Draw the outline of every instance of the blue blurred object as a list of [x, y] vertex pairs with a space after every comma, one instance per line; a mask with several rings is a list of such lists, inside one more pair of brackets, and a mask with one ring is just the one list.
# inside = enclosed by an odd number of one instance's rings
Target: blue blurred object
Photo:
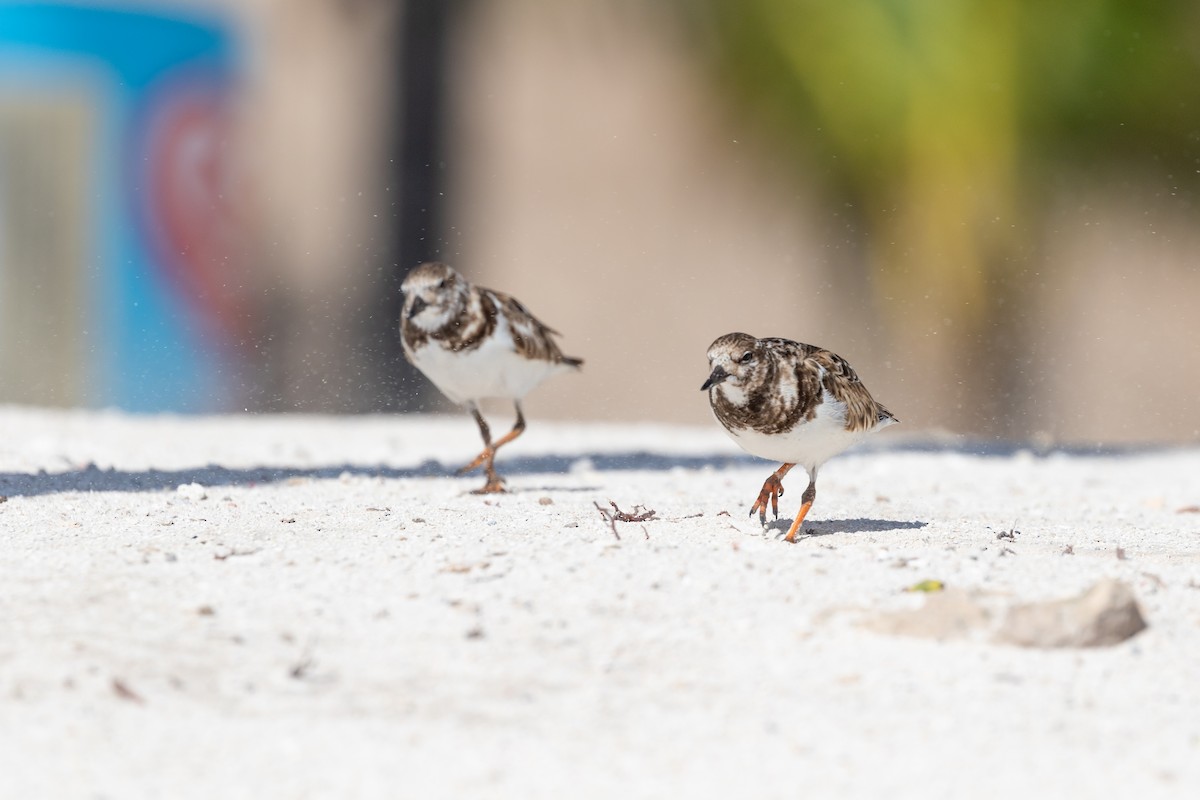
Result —
[[171, 9], [155, 13], [117, 6], [0, 3], [0, 314], [0, 400], [68, 405], [114, 406], [133, 411], [215, 411], [229, 408], [239, 400], [238, 353], [247, 319], [237, 257], [229, 115], [239, 64], [232, 28], [221, 18], [182, 17]]

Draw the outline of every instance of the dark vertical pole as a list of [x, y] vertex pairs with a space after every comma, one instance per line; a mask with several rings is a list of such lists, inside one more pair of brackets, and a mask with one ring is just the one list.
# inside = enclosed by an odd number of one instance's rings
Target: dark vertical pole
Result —
[[443, 241], [441, 198], [444, 187], [443, 141], [446, 47], [454, 0], [403, 0], [395, 31], [394, 72], [396, 93], [391, 136], [391, 173], [388, 186], [392, 216], [390, 252], [385, 259], [369, 344], [375, 347], [373, 355], [379, 359], [378, 392], [374, 405], [381, 410], [419, 410], [431, 397], [428, 385], [404, 360], [399, 340], [398, 325], [402, 301], [399, 289], [405, 274], [416, 264], [441, 257]]

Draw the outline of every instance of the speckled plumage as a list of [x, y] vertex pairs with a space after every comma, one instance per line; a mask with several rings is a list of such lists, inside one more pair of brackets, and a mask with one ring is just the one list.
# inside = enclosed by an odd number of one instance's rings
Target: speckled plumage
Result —
[[[467, 407], [479, 426], [485, 445], [484, 451], [464, 471], [486, 464], [488, 482], [483, 491], [502, 491], [501, 479], [495, 474], [493, 463], [496, 449], [520, 435], [526, 426], [519, 402], [546, 378], [557, 372], [578, 369], [583, 360], [563, 355], [553, 337], [557, 333], [533, 316], [518, 300], [506, 294], [474, 285], [443, 262], [428, 262], [417, 267], [406, 277], [402, 289], [405, 299], [400, 325], [404, 355], [452, 401]], [[516, 424], [510, 433], [493, 444], [477, 403], [486, 398], [512, 399], [517, 413]]]
[[825, 461], [863, 439], [866, 435], [898, 421], [884, 406], [875, 400], [846, 360], [824, 348], [780, 338], [756, 338], [744, 333], [731, 333], [716, 339], [709, 348], [710, 375], [701, 389], [707, 391], [714, 416], [738, 445], [753, 455], [784, 463], [765, 484], [753, 508], [764, 522], [767, 501], [777, 513], [777, 497], [783, 493], [781, 478], [796, 464], [802, 465], [810, 476], [802, 507], [787, 537], [791, 542], [815, 496], [816, 472]]
[[[489, 338], [496, 334], [497, 326], [503, 323], [511, 340], [513, 352], [527, 359], [574, 367], [580, 366], [583, 360], [564, 356], [552, 337], [559, 333], [538, 320], [516, 298], [502, 292], [475, 286], [446, 264], [439, 262], [425, 262], [407, 276], [402, 290], [407, 298], [401, 322], [402, 338], [406, 354], [411, 361], [420, 350], [433, 342], [452, 353], [476, 350]], [[444, 313], [423, 324], [411, 311], [414, 299], [422, 292], [430, 295], [430, 287], [434, 287], [433, 298], [426, 296], [425, 305], [444, 309]]]

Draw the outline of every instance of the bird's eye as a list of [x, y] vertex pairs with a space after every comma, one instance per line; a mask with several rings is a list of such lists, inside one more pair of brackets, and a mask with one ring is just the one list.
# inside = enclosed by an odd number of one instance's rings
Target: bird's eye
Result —
[[753, 351], [747, 351], [739, 358], [739, 363], [744, 364], [750, 363], [753, 359]]
[[449, 284], [449, 278], [444, 278], [438, 283], [437, 288], [439, 290], [443, 290], [447, 288]]

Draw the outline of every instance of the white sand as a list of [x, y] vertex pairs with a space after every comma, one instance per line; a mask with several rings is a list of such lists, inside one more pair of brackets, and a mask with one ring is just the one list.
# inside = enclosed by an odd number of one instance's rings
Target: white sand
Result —
[[[789, 546], [745, 515], [771, 465], [742, 457], [717, 429], [532, 424], [500, 460], [513, 493], [489, 500], [465, 493], [483, 479], [446, 477], [477, 451], [477, 434], [468, 418], [152, 417], [0, 408], [0, 528], [0, 796], [18, 798], [255, 797], [1200, 797], [1200, 514], [1177, 511], [1200, 503], [1200, 449], [1101, 456], [975, 455], [909, 447], [890, 434], [825, 466], [809, 527], [817, 533]], [[924, 601], [902, 589], [926, 577], [1029, 601], [1072, 595], [1108, 575], [1132, 584], [1151, 628], [1106, 650], [1040, 651], [967, 641], [943, 642], [874, 634], [862, 622]], [[660, 519], [618, 525], [619, 541], [593, 506], [612, 500], [627, 511], [642, 503]], [[805, 481], [797, 472], [786, 482], [781, 529], [793, 514]]]

